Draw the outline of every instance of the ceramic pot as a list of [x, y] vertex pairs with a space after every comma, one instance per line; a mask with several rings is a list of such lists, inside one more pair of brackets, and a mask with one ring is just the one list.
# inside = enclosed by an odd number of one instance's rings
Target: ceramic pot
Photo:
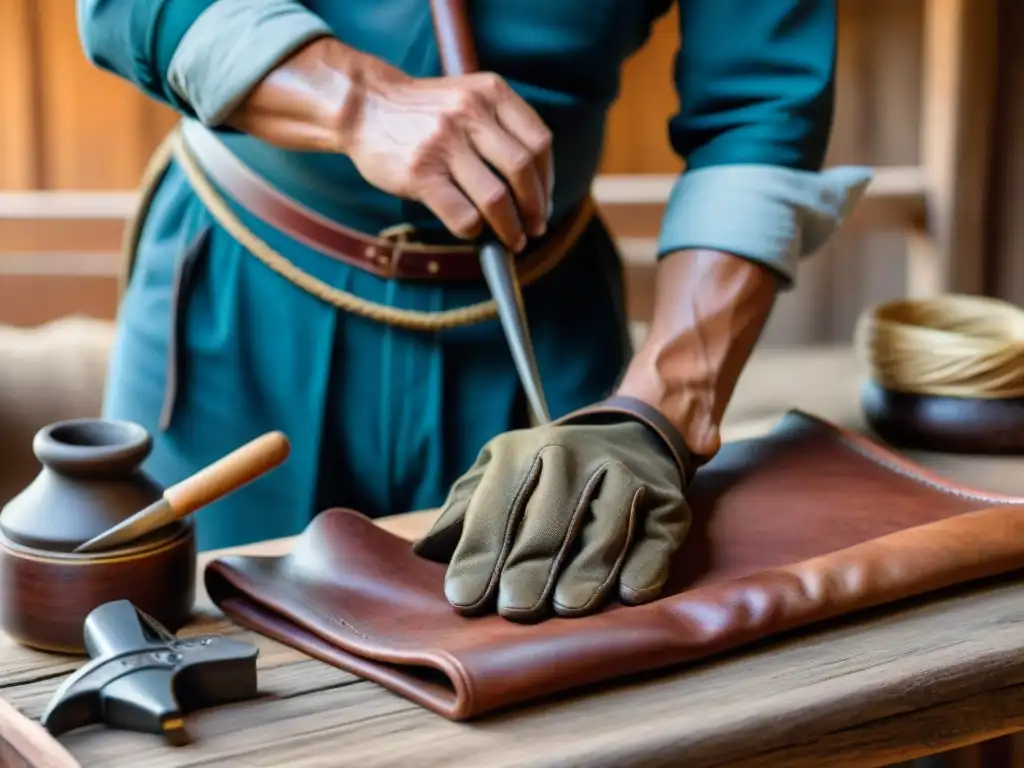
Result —
[[98, 419], [78, 419], [55, 423], [37, 432], [32, 447], [42, 467], [34, 481], [0, 511], [0, 627], [15, 640], [28, 646], [65, 653], [84, 653], [83, 627], [86, 616], [97, 606], [113, 600], [126, 599], [174, 632], [189, 620], [195, 594], [196, 552], [192, 523], [186, 518], [123, 547], [98, 553], [76, 554], [71, 550], [161, 498], [162, 489], [139, 468], [152, 448], [151, 436], [138, 424]]

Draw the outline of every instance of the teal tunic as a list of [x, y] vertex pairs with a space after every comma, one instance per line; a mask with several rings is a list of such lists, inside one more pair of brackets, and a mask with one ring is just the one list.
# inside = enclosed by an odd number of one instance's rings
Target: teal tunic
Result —
[[[526, 424], [526, 406], [497, 321], [436, 333], [405, 331], [342, 313], [273, 274], [219, 227], [173, 163], [163, 178], [144, 223], [135, 271], [123, 299], [105, 403], [106, 416], [136, 420], [154, 432], [154, 450], [145, 467], [159, 482], [173, 483], [266, 430], [281, 429], [292, 439], [293, 454], [282, 468], [197, 514], [200, 547], [206, 549], [298, 533], [318, 510], [343, 504], [376, 516], [438, 505], [487, 439]], [[800, 202], [823, 159], [832, 118], [835, 14], [832, 0], [681, 0], [682, 49], [674, 72], [682, 106], [667, 128], [672, 143], [688, 164], [667, 211], [661, 238], [661, 254], [689, 247], [714, 247], [769, 264], [787, 285], [793, 280], [794, 258], [814, 248], [813, 221], [803, 222], [801, 214], [841, 209], [825, 187]], [[275, 62], [239, 33], [261, 8], [300, 20], [292, 48], [324, 30], [419, 77], [441, 74], [427, 0], [362, 0], [295, 2], [288, 0], [78, 0], [83, 45], [91, 60], [191, 118], [216, 126], [225, 103], [201, 93], [202, 76], [221, 66], [230, 74], [251, 57], [268, 70]], [[607, 110], [617, 94], [622, 62], [644, 42], [654, 21], [670, 7], [668, 0], [475, 0], [469, 4], [482, 67], [499, 73], [534, 106], [553, 131], [556, 166], [554, 224], [586, 197], [599, 163]], [[563, 263], [524, 293], [540, 369], [553, 417], [600, 399], [611, 392], [630, 357], [619, 257], [599, 219], [594, 221]], [[424, 207], [385, 194], [364, 181], [346, 157], [280, 150], [247, 136], [220, 128], [221, 136], [241, 159], [290, 196], [346, 225], [371, 233], [402, 222], [437, 231], [438, 223]], [[319, 279], [383, 305], [424, 310], [449, 309], [485, 299], [486, 286], [388, 281], [332, 260], [277, 232], [236, 206], [235, 211], [264, 242]], [[179, 332], [183, 351], [173, 420], [164, 428], [158, 423], [168, 372], [174, 276], [186, 257], [192, 276]], [[717, 195], [732, 202], [728, 219], [711, 228], [700, 206]], [[734, 222], [746, 194], [755, 226]], [[233, 8], [245, 17], [234, 26], [210, 22]], [[250, 28], [262, 36], [274, 27], [264, 18]], [[233, 44], [242, 52], [226, 65]]]

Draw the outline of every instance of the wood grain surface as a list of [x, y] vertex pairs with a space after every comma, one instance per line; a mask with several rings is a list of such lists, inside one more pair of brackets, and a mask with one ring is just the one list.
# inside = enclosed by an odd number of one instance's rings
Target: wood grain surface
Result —
[[[190, 714], [186, 723], [195, 743], [174, 749], [152, 736], [93, 728], [65, 735], [60, 741], [82, 766], [173, 768], [208, 766], [347, 766], [404, 765], [659, 766], [679, 763], [700, 766], [879, 766], [972, 743], [1024, 727], [1024, 604], [1020, 579], [1004, 579], [848, 620], [822, 631], [801, 634], [673, 673], [610, 686], [565, 700], [549, 701], [471, 723], [449, 722], [377, 686], [223, 621], [203, 594], [196, 623], [185, 633], [222, 632], [260, 646], [260, 700]], [[35, 653], [0, 638], [0, 697], [30, 717], [38, 717], [55, 689], [79, 661]], [[380, 522], [408, 539], [427, 528], [435, 513], [425, 512]], [[288, 539], [243, 548], [250, 552], [277, 554], [288, 550]]]

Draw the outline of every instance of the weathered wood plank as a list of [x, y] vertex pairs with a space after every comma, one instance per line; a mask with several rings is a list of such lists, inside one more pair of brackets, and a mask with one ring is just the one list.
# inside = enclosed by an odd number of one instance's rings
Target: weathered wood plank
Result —
[[[754, 762], [750, 765], [804, 765], [795, 756], [828, 754], [829, 745], [842, 744], [848, 758], [913, 753], [921, 748], [921, 729], [933, 724], [959, 723], [937, 747], [952, 746], [1020, 726], [1017, 685], [1024, 684], [1024, 610], [1020, 582], [1004, 581], [908, 608], [881, 612], [847, 622], [832, 629], [766, 645], [701, 666], [517, 710], [471, 724], [451, 723], [383, 690], [261, 639], [261, 689], [276, 697], [194, 714], [187, 719], [198, 745], [171, 751], [150, 737], [95, 729], [67, 736], [61, 740], [84, 765], [124, 766], [283, 765], [478, 764], [482, 752], [490, 765], [662, 765], [685, 757], [688, 766], [716, 766], [774, 751], [791, 762]], [[53, 677], [10, 686], [1, 695], [34, 717], [61, 680]], [[977, 715], [980, 700], [991, 712], [987, 721]]]
[[995, 739], [1024, 729], [1024, 686], [1011, 687], [973, 696], [958, 703], [955, 709], [942, 706], [923, 709], [908, 716], [891, 718], [872, 723], [870, 728], [856, 728], [831, 734], [822, 739], [728, 763], [729, 768], [823, 768], [872, 768], [887, 766], [970, 746], [948, 756], [947, 768], [1008, 768], [1009, 764], [984, 761], [979, 739]]
[[0, 699], [0, 765], [4, 768], [33, 768], [38, 765], [48, 768], [79, 768], [78, 763], [59, 742], [47, 738], [41, 727], [35, 724], [25, 728], [21, 717], [10, 704]]
[[922, 166], [929, 185], [928, 220], [925, 231], [915, 231], [908, 244], [908, 294], [929, 295], [941, 292], [979, 293], [985, 290], [987, 221], [997, 84], [998, 0], [930, 0], [926, 5], [924, 102], [920, 121]]
[[[186, 724], [196, 743], [181, 749], [168, 748], [151, 736], [94, 728], [67, 735], [60, 740], [83, 766], [190, 768], [213, 766], [479, 765], [596, 766], [685, 764], [689, 766], [872, 766], [952, 748], [1024, 728], [1024, 575], [1000, 579], [850, 618], [824, 629], [794, 635], [704, 664], [582, 692], [469, 723], [451, 723], [377, 686], [224, 622], [201, 594], [198, 620], [188, 633], [223, 631], [259, 644], [261, 699], [191, 714]], [[7, 641], [0, 644], [0, 697], [35, 718], [75, 662], [21, 649]], [[419, 535], [437, 514], [429, 511], [380, 522], [408, 540]], [[248, 552], [280, 553], [288, 550], [288, 539], [241, 548]], [[765, 430], [770, 418], [753, 428]]]
[[41, 14], [34, 0], [5, 0], [0, 15], [0, 115], [5, 116], [0, 122], [0, 189], [33, 189], [39, 185], [41, 177], [38, 146], [41, 121], [36, 49], [39, 43]]

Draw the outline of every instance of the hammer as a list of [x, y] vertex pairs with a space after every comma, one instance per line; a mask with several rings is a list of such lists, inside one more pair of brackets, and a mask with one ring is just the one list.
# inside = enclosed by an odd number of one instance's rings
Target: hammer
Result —
[[[524, 390], [538, 424], [550, 423], [550, 417], [537, 366], [526, 316], [525, 306], [515, 270], [513, 255], [493, 236], [485, 236], [479, 247], [479, 257], [482, 271], [496, 305], [500, 321]], [[431, 0], [431, 11], [443, 67], [447, 75], [458, 75], [476, 72], [479, 68], [468, 20], [465, 0]]]

